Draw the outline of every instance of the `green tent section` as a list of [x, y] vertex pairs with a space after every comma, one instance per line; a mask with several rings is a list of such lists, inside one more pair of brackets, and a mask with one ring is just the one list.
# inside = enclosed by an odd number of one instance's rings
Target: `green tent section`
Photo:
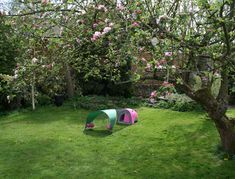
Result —
[[106, 110], [102, 110], [89, 113], [89, 114], [86, 121], [86, 125], [93, 122], [95, 119], [95, 118], [104, 113], [109, 119], [109, 123], [112, 130], [116, 122], [117, 117], [117, 113], [115, 109], [108, 109]]

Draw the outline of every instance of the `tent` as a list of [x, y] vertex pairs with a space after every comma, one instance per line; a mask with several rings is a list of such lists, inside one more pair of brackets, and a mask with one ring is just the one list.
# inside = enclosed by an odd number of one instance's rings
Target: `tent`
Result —
[[117, 122], [120, 124], [133, 124], [138, 121], [138, 115], [136, 111], [132, 109], [128, 108], [124, 109], [121, 109], [117, 110]]
[[108, 129], [112, 130], [116, 122], [117, 116], [116, 110], [114, 109], [109, 109], [105, 110], [102, 110], [89, 113], [89, 114], [86, 121], [86, 128], [93, 128], [94, 126], [94, 124], [92, 123], [95, 119], [97, 117], [102, 114], [104, 114], [108, 117], [109, 121]]
[[89, 113], [87, 117], [85, 128], [85, 129], [89, 129], [94, 128], [94, 124], [93, 122], [99, 115], [104, 114], [108, 117], [109, 124], [108, 124], [107, 128], [110, 130], [112, 130], [116, 122], [120, 124], [128, 124], [130, 125], [135, 123], [136, 121], [137, 123], [138, 117], [137, 113], [135, 110], [128, 108], [124, 109], [117, 109], [119, 110], [113, 109], [101, 110]]

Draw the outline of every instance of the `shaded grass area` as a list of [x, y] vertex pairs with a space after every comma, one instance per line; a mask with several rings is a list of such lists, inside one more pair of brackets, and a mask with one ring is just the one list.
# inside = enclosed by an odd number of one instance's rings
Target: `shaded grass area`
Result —
[[[46, 107], [35, 110], [35, 112], [26, 111], [20, 112], [14, 112], [6, 116], [0, 118], [0, 178], [111, 178], [216, 178], [235, 178], [235, 160], [227, 161], [221, 160], [216, 154], [216, 148], [219, 141], [218, 135], [212, 123], [205, 119], [204, 113], [190, 112], [183, 113], [166, 110], [143, 108], [138, 109], [140, 122], [132, 126], [120, 126], [116, 125], [113, 133], [109, 133], [105, 129], [106, 122], [102, 116], [95, 121], [96, 125], [96, 129], [89, 131], [84, 131], [84, 125], [86, 116], [88, 111], [79, 109], [75, 110], [68, 107]], [[233, 110], [231, 114], [235, 113]]]

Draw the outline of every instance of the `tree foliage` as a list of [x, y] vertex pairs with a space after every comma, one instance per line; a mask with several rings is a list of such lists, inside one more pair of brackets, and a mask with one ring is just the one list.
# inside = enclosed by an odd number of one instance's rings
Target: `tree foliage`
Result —
[[13, 31], [10, 24], [9, 24], [3, 16], [0, 16], [0, 35], [1, 33], [0, 40], [0, 73], [5, 74], [13, 74], [13, 70], [16, 65], [16, 61], [15, 58], [17, 55], [17, 44], [14, 37]]
[[[157, 1], [147, 0], [143, 1], [135, 0], [123, 0], [119, 2], [102, 0], [96, 1], [63, 1], [63, 3], [53, 3], [46, 0], [37, 2], [31, 1], [23, 2], [23, 6], [19, 13], [7, 15], [15, 20], [17, 33], [27, 39], [21, 38], [25, 48], [20, 61], [22, 66], [27, 66], [33, 74], [41, 74], [35, 76], [34, 83], [30, 77], [31, 84], [36, 83], [41, 79], [45, 81], [48, 77], [42, 66], [49, 62], [58, 65], [58, 71], [71, 68], [84, 80], [92, 78], [118, 82], [122, 81], [121, 75], [123, 66], [130, 60], [132, 66], [131, 71], [127, 70], [130, 75], [137, 77], [143, 75], [143, 70], [156, 71], [163, 68], [167, 70], [166, 80], [169, 80], [170, 73], [176, 77], [178, 83], [186, 94], [204, 107], [215, 124], [221, 138], [222, 145], [227, 152], [235, 153], [235, 143], [234, 120], [226, 116], [228, 105], [228, 79], [230, 72], [234, 71], [235, 41], [235, 0], [224, 0], [220, 1], [210, 0], [165, 0]], [[214, 80], [221, 78], [221, 85], [217, 96], [212, 92]], [[199, 86], [195, 87], [193, 81], [199, 79]], [[149, 59], [142, 58], [145, 53], [149, 53]], [[37, 63], [31, 64], [34, 58], [38, 59]], [[28, 71], [28, 77], [33, 76]]]

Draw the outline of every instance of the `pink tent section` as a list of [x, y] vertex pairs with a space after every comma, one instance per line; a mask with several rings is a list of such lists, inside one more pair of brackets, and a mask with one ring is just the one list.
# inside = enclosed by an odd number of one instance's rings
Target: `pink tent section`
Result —
[[138, 117], [138, 115], [136, 111], [132, 109], [128, 108], [125, 109], [130, 112], [131, 116], [131, 119], [129, 119], [129, 117], [126, 113], [124, 116], [124, 121], [125, 123], [129, 123], [134, 124]]
[[132, 109], [128, 108], [124, 108], [126, 109], [118, 109], [117, 112], [117, 123], [122, 124], [133, 124], [138, 121], [138, 115], [136, 111]]

